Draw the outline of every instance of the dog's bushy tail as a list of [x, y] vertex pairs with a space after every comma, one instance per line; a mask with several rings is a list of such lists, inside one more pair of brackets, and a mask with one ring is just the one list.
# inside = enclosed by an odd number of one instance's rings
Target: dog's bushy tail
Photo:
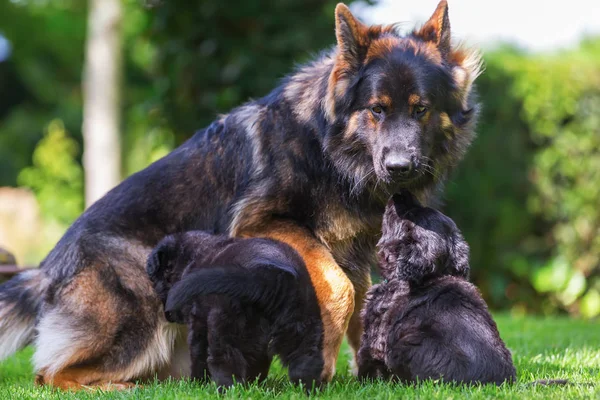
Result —
[[294, 270], [286, 266], [281, 266], [271, 263], [265, 263], [254, 268], [230, 267], [215, 267], [198, 270], [185, 276], [182, 280], [175, 284], [169, 293], [165, 308], [167, 312], [178, 311], [185, 305], [190, 303], [200, 296], [215, 294], [225, 295], [260, 307], [267, 313], [280, 308], [286, 300], [286, 296], [290, 295], [296, 283], [297, 275]]
[[0, 361], [27, 345], [33, 340], [35, 333], [35, 320], [47, 287], [47, 282], [42, 271], [38, 269], [33, 269], [22, 272], [8, 281], [0, 285]]

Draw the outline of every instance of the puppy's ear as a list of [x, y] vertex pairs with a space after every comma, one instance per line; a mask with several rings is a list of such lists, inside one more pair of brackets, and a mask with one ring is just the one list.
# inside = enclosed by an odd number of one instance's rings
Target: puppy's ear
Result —
[[168, 266], [171, 257], [173, 253], [174, 244], [171, 240], [167, 240], [158, 244], [153, 250], [148, 258], [146, 269], [149, 276], [152, 278], [163, 276]]
[[469, 254], [470, 250], [466, 241], [458, 229], [456, 229], [453, 234], [452, 241], [449, 251], [449, 266], [452, 275], [463, 277], [467, 280], [469, 277], [470, 270], [469, 261]]
[[398, 241], [389, 240], [391, 241], [379, 242], [378, 245], [378, 250], [377, 255], [379, 270], [380, 275], [385, 279], [391, 279], [396, 276], [396, 272], [398, 268], [398, 256], [399, 256], [397, 248], [398, 244]]
[[400, 259], [398, 263], [397, 274], [399, 279], [409, 281], [410, 283], [417, 284], [421, 283], [427, 276], [434, 274], [437, 268], [437, 256], [434, 256], [435, 252], [431, 249], [429, 245], [425, 243], [426, 244], [414, 245], [408, 245], [405, 254], [401, 255]]
[[156, 276], [160, 270], [162, 263], [164, 259], [163, 249], [160, 247], [154, 249], [148, 258], [146, 270], [149, 276], [152, 277]]

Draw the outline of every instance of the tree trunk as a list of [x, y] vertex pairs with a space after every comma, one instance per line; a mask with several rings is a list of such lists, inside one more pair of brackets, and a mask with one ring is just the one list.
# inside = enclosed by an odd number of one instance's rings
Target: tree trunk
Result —
[[121, 30], [122, 16], [121, 0], [89, 0], [88, 26], [83, 84], [84, 96], [83, 134], [84, 142], [83, 164], [85, 171], [85, 199], [87, 208], [118, 183], [121, 178], [121, 153], [119, 133], [120, 123], [120, 93], [122, 58]]

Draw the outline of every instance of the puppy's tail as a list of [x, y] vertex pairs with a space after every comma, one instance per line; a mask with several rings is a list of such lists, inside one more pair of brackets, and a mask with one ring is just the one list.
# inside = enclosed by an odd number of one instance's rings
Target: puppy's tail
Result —
[[281, 307], [293, 289], [297, 276], [297, 272], [286, 266], [281, 266], [271, 263], [266, 263], [254, 268], [230, 267], [218, 267], [202, 269], [189, 274], [173, 286], [169, 293], [165, 308], [168, 313], [179, 310], [185, 305], [190, 303], [199, 296], [215, 294], [223, 295], [256, 305], [268, 313]]
[[0, 360], [4, 359], [30, 343], [34, 339], [36, 317], [48, 285], [43, 273], [39, 268], [22, 272], [8, 281], [0, 285]]

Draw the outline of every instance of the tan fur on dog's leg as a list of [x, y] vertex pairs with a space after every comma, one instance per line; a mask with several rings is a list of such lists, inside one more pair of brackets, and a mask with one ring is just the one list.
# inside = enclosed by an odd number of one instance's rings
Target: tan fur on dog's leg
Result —
[[354, 288], [350, 280], [336, 262], [328, 249], [323, 245], [307, 230], [291, 223], [275, 222], [270, 225], [269, 229], [259, 232], [244, 232], [243, 236], [268, 237], [287, 243], [299, 253], [306, 264], [320, 307], [324, 333], [323, 342], [323, 357], [325, 365], [321, 377], [325, 381], [330, 381], [335, 372], [335, 366], [341, 344], [354, 308], [355, 297]]
[[37, 375], [35, 382], [38, 385], [49, 385], [64, 390], [80, 390], [84, 389], [91, 390], [102, 390], [106, 391], [125, 390], [133, 388], [137, 386], [134, 382], [102, 381], [102, 379], [105, 379], [107, 374], [91, 368], [81, 367], [83, 368], [68, 368], [56, 374], [50, 378], [45, 377], [43, 373]]

